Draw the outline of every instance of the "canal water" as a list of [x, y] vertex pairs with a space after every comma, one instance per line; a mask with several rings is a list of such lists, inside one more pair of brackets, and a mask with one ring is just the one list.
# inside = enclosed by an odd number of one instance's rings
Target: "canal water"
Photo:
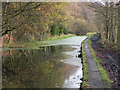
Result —
[[65, 39], [55, 40], [44, 41], [41, 43], [45, 43], [44, 46], [40, 46], [39, 49], [27, 49], [17, 48], [7, 49], [3, 49], [2, 54], [2, 87], [5, 88], [80, 88], [81, 82], [82, 82], [81, 79], [83, 76], [82, 67], [81, 58], [77, 58], [80, 53], [81, 42], [88, 37], [86, 36], [73, 36], [75, 37], [70, 37]]

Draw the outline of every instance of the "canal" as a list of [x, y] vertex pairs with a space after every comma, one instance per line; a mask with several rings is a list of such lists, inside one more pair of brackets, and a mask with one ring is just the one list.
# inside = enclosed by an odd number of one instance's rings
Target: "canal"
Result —
[[82, 83], [81, 79], [83, 76], [82, 65], [81, 60], [82, 59], [77, 56], [81, 53], [80, 52], [81, 43], [85, 38], [86, 40], [87, 36], [75, 36], [64, 39], [54, 40], [45, 41], [41, 42], [44, 43], [44, 46], [40, 46], [39, 49], [35, 49], [19, 48], [14, 48], [8, 49], [10, 48], [5, 49], [5, 47], [2, 51], [2, 87], [5, 88], [80, 88], [81, 83]]

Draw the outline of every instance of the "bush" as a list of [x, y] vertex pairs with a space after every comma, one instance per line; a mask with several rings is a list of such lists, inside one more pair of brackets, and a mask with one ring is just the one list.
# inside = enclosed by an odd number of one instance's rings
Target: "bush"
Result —
[[57, 28], [55, 24], [54, 23], [51, 27], [51, 31], [50, 32], [52, 36], [53, 34], [53, 37], [56, 33], [56, 30]]
[[63, 34], [68, 34], [68, 31], [65, 27], [63, 31], [65, 33]]
[[62, 26], [59, 30], [59, 35], [63, 33], [64, 28]]

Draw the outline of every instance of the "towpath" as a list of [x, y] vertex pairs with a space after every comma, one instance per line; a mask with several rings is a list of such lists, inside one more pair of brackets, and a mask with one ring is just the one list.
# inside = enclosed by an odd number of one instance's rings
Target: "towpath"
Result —
[[83, 44], [84, 44], [85, 52], [86, 56], [86, 60], [88, 67], [88, 72], [89, 82], [90, 88], [104, 88], [104, 85], [101, 77], [97, 66], [95, 62], [94, 61], [93, 57], [89, 48], [88, 43], [87, 43], [90, 37], [90, 35]]

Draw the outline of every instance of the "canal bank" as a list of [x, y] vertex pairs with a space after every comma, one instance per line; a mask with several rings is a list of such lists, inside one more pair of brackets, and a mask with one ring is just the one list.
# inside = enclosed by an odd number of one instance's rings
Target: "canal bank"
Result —
[[83, 88], [111, 88], [111, 84], [110, 86], [111, 81], [108, 76], [106, 72], [103, 67], [102, 67], [100, 63], [101, 63], [102, 60], [96, 56], [96, 54], [91, 45], [91, 38], [95, 36], [93, 35], [89, 36], [86, 40], [83, 41], [81, 45], [82, 55], [83, 71], [83, 75], [82, 82], [83, 80], [82, 87]]

